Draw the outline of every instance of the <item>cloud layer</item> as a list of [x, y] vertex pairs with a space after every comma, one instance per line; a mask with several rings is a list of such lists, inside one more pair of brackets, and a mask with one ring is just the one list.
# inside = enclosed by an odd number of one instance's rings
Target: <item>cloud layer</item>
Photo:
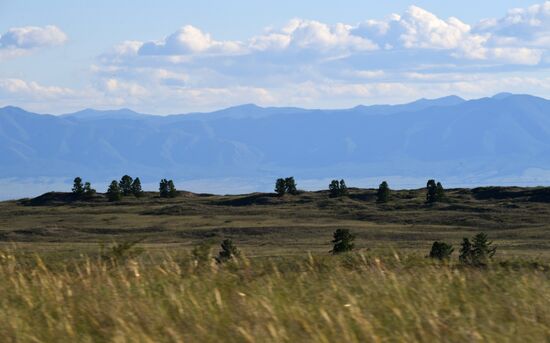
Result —
[[[444, 96], [453, 93], [467, 97], [483, 96], [501, 91], [524, 92], [542, 95], [550, 89], [548, 68], [550, 41], [550, 1], [526, 8], [512, 9], [502, 17], [489, 19], [476, 23], [466, 23], [455, 17], [441, 18], [425, 9], [413, 5], [399, 14], [391, 14], [382, 19], [369, 19], [359, 23], [326, 24], [319, 21], [295, 18], [281, 28], [270, 28], [245, 40], [222, 40], [192, 25], [185, 25], [176, 31], [154, 41], [125, 41], [99, 56], [90, 70], [90, 86], [86, 92], [73, 90], [73, 94], [92, 93], [96, 101], [85, 106], [109, 106], [113, 104], [132, 106], [152, 112], [178, 112], [221, 107], [250, 101], [264, 105], [291, 105], [323, 107], [352, 106], [361, 103], [400, 102], [422, 97]], [[23, 51], [62, 44], [68, 37], [54, 26], [11, 29], [0, 37], [0, 50]], [[20, 90], [5, 86], [10, 83], [4, 80], [0, 85], [0, 91], [15, 93]]]

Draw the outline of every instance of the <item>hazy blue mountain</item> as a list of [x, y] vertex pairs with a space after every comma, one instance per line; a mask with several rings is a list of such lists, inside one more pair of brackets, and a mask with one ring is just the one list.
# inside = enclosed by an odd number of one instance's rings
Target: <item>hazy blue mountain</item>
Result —
[[103, 180], [127, 173], [152, 181], [165, 177], [192, 179], [236, 177], [247, 179], [269, 178], [288, 175], [305, 178], [400, 176], [409, 177], [430, 177], [480, 182], [500, 179], [519, 180], [527, 170], [550, 170], [550, 101], [527, 95], [499, 94], [493, 97], [467, 101], [454, 96], [431, 100], [422, 99], [409, 104], [397, 105], [358, 106], [352, 109], [332, 110], [289, 108], [265, 108], [252, 105], [244, 105], [209, 113], [162, 116], [140, 114], [127, 109], [108, 111], [86, 110], [71, 114], [56, 116], [30, 113], [15, 107], [0, 108], [0, 178], [21, 177], [70, 177], [80, 175], [91, 180]]

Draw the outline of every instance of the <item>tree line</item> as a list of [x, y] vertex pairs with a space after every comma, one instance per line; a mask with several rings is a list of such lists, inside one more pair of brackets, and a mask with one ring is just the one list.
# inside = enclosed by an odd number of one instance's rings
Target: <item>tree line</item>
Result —
[[[128, 175], [124, 175], [119, 181], [116, 180], [112, 180], [105, 193], [110, 202], [120, 201], [124, 196], [132, 196], [139, 198], [143, 196], [144, 192], [142, 188], [141, 182], [139, 177], [133, 178]], [[76, 177], [73, 181], [72, 194], [78, 199], [85, 199], [93, 197], [96, 193], [96, 190], [91, 188], [90, 182], [82, 183], [82, 178]], [[163, 179], [159, 183], [159, 196], [163, 198], [173, 198], [178, 194], [175, 186], [173, 180]]]
[[[113, 179], [108, 187], [106, 194], [108, 200], [113, 202], [121, 200], [125, 196], [133, 196], [137, 198], [141, 197], [144, 192], [142, 189], [140, 178], [136, 177], [135, 179], [128, 175], [124, 175], [119, 181]], [[275, 191], [277, 195], [281, 197], [287, 195], [296, 195], [300, 193], [298, 189], [294, 177], [287, 177], [285, 178], [278, 178], [275, 183]], [[92, 197], [96, 194], [96, 190], [92, 188], [90, 182], [83, 182], [82, 177], [76, 177], [73, 181], [72, 194], [78, 199], [88, 199]], [[441, 183], [431, 179], [427, 182], [426, 189], [426, 203], [433, 203], [445, 200], [445, 192]], [[328, 186], [329, 194], [331, 198], [343, 197], [348, 195], [348, 188], [344, 180], [332, 180]], [[159, 196], [163, 198], [172, 198], [177, 196], [177, 191], [175, 186], [173, 180], [163, 179], [159, 181]], [[377, 203], [385, 203], [390, 200], [391, 190], [387, 182], [383, 181], [379, 186], [376, 195]]]

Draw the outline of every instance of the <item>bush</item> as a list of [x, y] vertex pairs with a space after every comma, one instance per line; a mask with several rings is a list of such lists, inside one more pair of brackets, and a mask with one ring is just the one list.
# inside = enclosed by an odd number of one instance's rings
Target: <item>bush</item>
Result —
[[103, 246], [101, 246], [101, 257], [103, 260], [111, 262], [117, 264], [125, 261], [131, 258], [135, 258], [144, 252], [144, 249], [136, 247], [137, 244], [142, 241], [142, 239], [130, 242], [115, 243], [107, 249]]
[[451, 256], [454, 250], [454, 249], [451, 245], [444, 242], [435, 241], [432, 246], [430, 252], [429, 257], [432, 258], [440, 260], [446, 260], [450, 259]]
[[353, 242], [355, 238], [348, 229], [337, 229], [334, 233], [332, 243], [334, 243], [333, 248], [330, 252], [333, 254], [337, 254], [352, 251], [354, 247]]
[[216, 262], [221, 263], [225, 262], [235, 257], [236, 257], [240, 256], [240, 252], [230, 239], [225, 239], [221, 244], [221, 249], [218, 254], [218, 257], [216, 257]]
[[191, 256], [196, 266], [203, 266], [209, 264], [212, 260], [212, 244], [208, 241], [203, 241], [198, 245], [193, 248], [191, 252]]
[[383, 181], [379, 186], [377, 193], [377, 202], [380, 203], [384, 203], [388, 201], [389, 200], [390, 190], [387, 182], [385, 181]]

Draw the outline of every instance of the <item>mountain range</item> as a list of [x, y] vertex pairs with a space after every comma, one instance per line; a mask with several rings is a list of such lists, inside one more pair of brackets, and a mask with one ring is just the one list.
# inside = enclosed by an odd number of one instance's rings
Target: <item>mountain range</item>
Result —
[[90, 181], [107, 181], [127, 173], [153, 183], [164, 177], [181, 180], [237, 178], [251, 182], [285, 176], [307, 179], [399, 177], [448, 179], [463, 184], [497, 183], [501, 180], [523, 182], [527, 174], [535, 172], [542, 176], [533, 182], [543, 183], [550, 170], [550, 101], [539, 97], [502, 93], [492, 97], [468, 100], [453, 96], [430, 100], [424, 99], [401, 105], [358, 106], [350, 109], [334, 110], [264, 107], [249, 104], [212, 112], [160, 116], [137, 113], [128, 109], [102, 111], [90, 109], [63, 115], [36, 114], [11, 106], [0, 108], [0, 178], [70, 178], [79, 175]]

